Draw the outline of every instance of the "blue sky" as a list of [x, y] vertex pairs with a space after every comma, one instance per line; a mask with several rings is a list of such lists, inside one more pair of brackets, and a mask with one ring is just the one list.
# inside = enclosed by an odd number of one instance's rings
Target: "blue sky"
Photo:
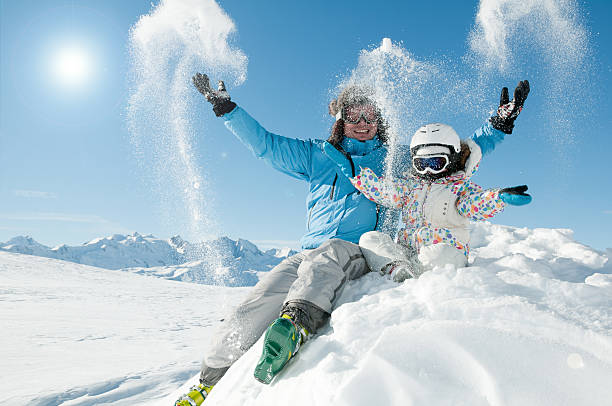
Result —
[[[17, 235], [28, 235], [45, 244], [78, 244], [99, 236], [136, 231], [165, 238], [186, 232], [168, 219], [173, 218], [145, 177], [143, 166], [136, 161], [126, 122], [126, 107], [129, 94], [128, 72], [130, 65], [128, 45], [130, 27], [151, 9], [151, 1], [60, 1], [1, 1], [0, 137], [0, 242]], [[329, 92], [348, 71], [356, 66], [359, 52], [377, 45], [384, 36], [399, 42], [418, 59], [429, 60], [441, 57], [458, 61], [465, 53], [478, 2], [450, 1], [416, 4], [412, 2], [320, 1], [298, 2], [277, 1], [253, 2], [230, 0], [218, 2], [238, 26], [235, 44], [249, 57], [247, 81], [241, 86], [229, 89], [233, 98], [271, 131], [296, 138], [326, 138], [333, 119], [326, 114]], [[524, 63], [510, 74], [500, 75], [493, 81], [512, 88], [524, 76], [531, 80], [533, 91], [511, 137], [483, 163], [475, 181], [486, 187], [528, 184], [535, 199], [531, 205], [506, 211], [492, 222], [522, 227], [570, 228], [578, 240], [600, 249], [612, 246], [612, 186], [610, 166], [612, 112], [607, 99], [612, 77], [612, 38], [609, 21], [612, 4], [602, 1], [580, 2], [583, 23], [590, 33], [592, 61], [586, 69], [573, 73], [579, 78], [588, 77], [588, 95], [542, 93], [536, 68]], [[254, 157], [219, 123], [203, 100], [195, 119], [205, 124], [205, 135], [195, 141], [200, 165], [211, 176], [213, 211], [220, 234], [279, 245], [294, 245], [304, 232], [306, 184], [272, 170]], [[77, 83], [64, 83], [53, 67], [63, 49], [79, 47], [88, 55], [89, 75]], [[554, 138], [542, 121], [543, 109], [552, 107], [571, 112], [571, 140]], [[452, 123], [464, 137], [486, 117], [486, 111], [477, 111], [470, 117]], [[490, 96], [492, 109], [499, 98], [496, 90]]]

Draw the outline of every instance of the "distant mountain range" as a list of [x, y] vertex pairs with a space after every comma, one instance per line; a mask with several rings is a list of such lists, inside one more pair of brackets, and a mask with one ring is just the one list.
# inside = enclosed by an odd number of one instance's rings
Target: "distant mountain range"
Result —
[[258, 281], [257, 273], [268, 271], [287, 257], [298, 253], [288, 248], [272, 249], [265, 251], [259, 250], [256, 245], [247, 240], [241, 239], [235, 241], [226, 237], [195, 244], [184, 240], [178, 235], [167, 240], [157, 238], [152, 235], [142, 235], [136, 232], [130, 235], [115, 234], [109, 237], [97, 238], [80, 246], [61, 245], [53, 248], [44, 245], [27, 236], [19, 236], [0, 244], [0, 250], [51, 258], [109, 269], [125, 271], [169, 279], [199, 283], [232, 286], [252, 286]]

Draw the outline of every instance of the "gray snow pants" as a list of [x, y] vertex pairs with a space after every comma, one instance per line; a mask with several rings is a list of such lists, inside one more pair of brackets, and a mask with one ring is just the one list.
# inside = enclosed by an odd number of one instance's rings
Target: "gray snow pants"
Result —
[[312, 334], [328, 320], [335, 302], [348, 280], [355, 279], [370, 271], [358, 245], [338, 239], [331, 239], [315, 249], [305, 250], [284, 260], [270, 271], [255, 285], [247, 298], [223, 321], [215, 335], [216, 339], [208, 351], [203, 361], [200, 381], [207, 385], [213, 385], [217, 383], [233, 363], [239, 359], [259, 338], [273, 321], [288, 307], [297, 307], [309, 316], [304, 327]]

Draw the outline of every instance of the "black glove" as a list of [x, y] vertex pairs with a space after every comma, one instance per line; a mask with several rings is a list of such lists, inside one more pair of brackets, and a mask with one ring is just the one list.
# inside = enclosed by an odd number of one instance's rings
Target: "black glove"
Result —
[[522, 110], [524, 102], [528, 95], [530, 89], [528, 80], [524, 80], [519, 82], [515, 89], [512, 101], [509, 101], [508, 88], [504, 87], [502, 90], [500, 100], [500, 104], [497, 110], [497, 116], [491, 117], [490, 121], [493, 127], [507, 134], [511, 134], [513, 129], [515, 120]]
[[218, 86], [218, 90], [216, 91], [211, 88], [209, 78], [206, 74], [196, 73], [192, 79], [194, 85], [200, 93], [204, 95], [208, 101], [212, 104], [213, 110], [216, 116], [220, 117], [227, 113], [231, 112], [236, 107], [236, 103], [231, 100], [223, 81], [219, 81]]

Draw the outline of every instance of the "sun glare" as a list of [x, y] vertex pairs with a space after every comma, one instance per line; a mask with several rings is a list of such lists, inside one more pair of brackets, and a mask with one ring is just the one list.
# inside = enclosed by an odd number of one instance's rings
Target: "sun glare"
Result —
[[89, 77], [91, 69], [90, 58], [84, 50], [74, 47], [72, 48], [66, 48], [62, 49], [56, 54], [54, 62], [55, 73], [62, 82], [67, 85], [77, 85], [81, 84]]

